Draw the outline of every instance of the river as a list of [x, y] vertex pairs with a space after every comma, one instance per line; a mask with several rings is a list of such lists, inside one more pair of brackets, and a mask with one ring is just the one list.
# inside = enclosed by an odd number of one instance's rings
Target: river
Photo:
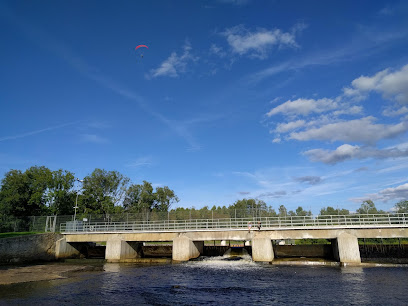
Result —
[[[127, 305], [263, 305], [280, 304], [303, 305], [408, 305], [408, 267], [370, 267], [284, 266], [254, 263], [246, 256], [236, 259], [225, 257], [210, 257], [179, 264], [160, 264], [152, 265], [96, 263], [93, 271], [73, 273], [69, 278], [5, 285], [0, 286], [0, 304], [11, 305], [110, 305], [114, 304]], [[67, 263], [55, 264], [62, 265]]]

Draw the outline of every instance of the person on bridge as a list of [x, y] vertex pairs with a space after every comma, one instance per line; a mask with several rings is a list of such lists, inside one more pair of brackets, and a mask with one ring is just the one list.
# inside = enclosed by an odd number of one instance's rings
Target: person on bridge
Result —
[[258, 225], [258, 229], [260, 232], [261, 228], [261, 222], [259, 220]]
[[248, 233], [250, 233], [252, 226], [252, 224], [250, 220], [248, 223]]

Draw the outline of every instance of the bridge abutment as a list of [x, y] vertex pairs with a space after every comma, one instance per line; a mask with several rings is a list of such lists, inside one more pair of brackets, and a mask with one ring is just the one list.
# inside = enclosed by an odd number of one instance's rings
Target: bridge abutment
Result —
[[107, 241], [106, 245], [105, 258], [108, 262], [118, 262], [125, 259], [133, 259], [142, 257], [142, 247], [143, 243], [139, 242], [127, 241], [119, 239], [112, 239]]
[[172, 255], [172, 259], [176, 261], [187, 261], [193, 258], [195, 258], [199, 257], [202, 252], [203, 254], [204, 242], [205, 241], [194, 241], [189, 238], [185, 236], [179, 236], [173, 240]]
[[361, 260], [357, 237], [353, 235], [346, 233], [341, 233], [333, 242], [333, 253], [336, 260], [343, 264], [361, 264]]
[[67, 243], [66, 238], [62, 238], [56, 241], [55, 255], [56, 259], [73, 258], [77, 258], [81, 256], [82, 255], [80, 254], [85, 255], [80, 251], [85, 249], [86, 248], [85, 243]]
[[256, 238], [252, 239], [252, 257], [253, 261], [262, 262], [272, 262], [274, 259], [274, 253], [271, 239], [267, 238]]

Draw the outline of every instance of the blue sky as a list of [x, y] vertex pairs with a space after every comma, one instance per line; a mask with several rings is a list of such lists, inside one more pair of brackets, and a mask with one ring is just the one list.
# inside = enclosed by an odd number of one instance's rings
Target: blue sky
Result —
[[[1, 118], [0, 123], [0, 171], [2, 175], [11, 169], [25, 169], [34, 165], [44, 165], [53, 170], [61, 168], [72, 171], [81, 179], [97, 168], [120, 171], [136, 184], [146, 180], [157, 186], [167, 185], [179, 195], [181, 207], [227, 205], [245, 197], [263, 200], [276, 209], [283, 203], [289, 210], [301, 206], [317, 214], [322, 207], [331, 206], [355, 211], [364, 199], [372, 199], [379, 209], [390, 210], [396, 202], [408, 198], [408, 6], [404, 1], [284, 1], [207, 0], [206, 1], [1, 1], [0, 6], [0, 83]], [[150, 48], [134, 50], [138, 44], [145, 44]]]

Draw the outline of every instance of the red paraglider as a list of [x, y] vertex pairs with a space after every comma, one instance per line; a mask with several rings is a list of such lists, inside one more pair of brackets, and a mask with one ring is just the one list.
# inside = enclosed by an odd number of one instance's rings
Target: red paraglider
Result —
[[135, 50], [137, 50], [137, 49], [142, 47], [149, 48], [145, 45], [140, 45], [136, 46]]

